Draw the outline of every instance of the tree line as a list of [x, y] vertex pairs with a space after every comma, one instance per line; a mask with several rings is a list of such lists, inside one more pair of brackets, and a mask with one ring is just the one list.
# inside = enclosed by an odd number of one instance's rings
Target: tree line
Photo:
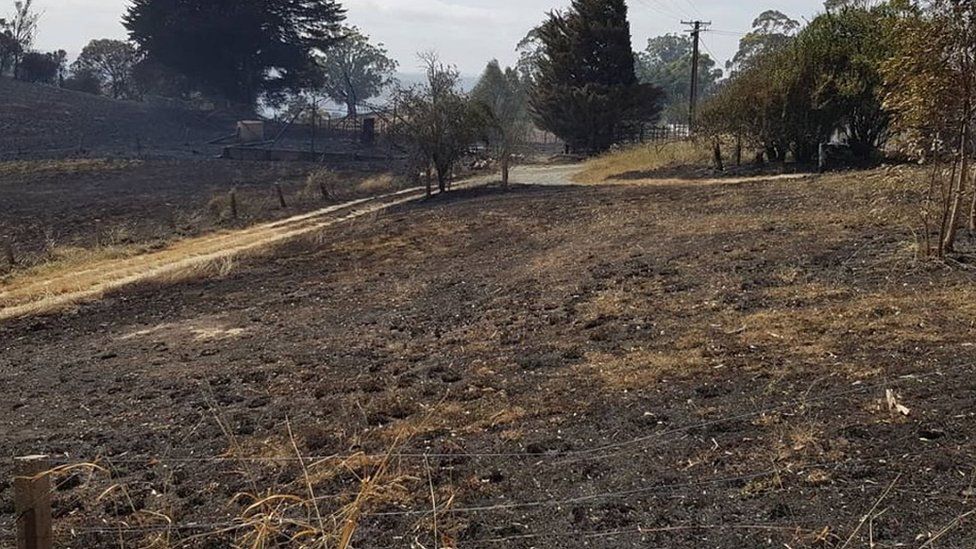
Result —
[[[337, 0], [132, 0], [123, 19], [129, 41], [93, 40], [67, 70], [63, 52], [38, 53], [32, 47], [38, 19], [30, 0], [17, 0], [13, 17], [0, 21], [0, 73], [26, 79], [45, 79], [119, 98], [135, 98], [148, 93], [186, 98], [196, 95], [254, 110], [259, 104], [314, 109], [326, 99], [345, 105], [354, 117], [360, 104], [393, 88], [393, 137], [417, 170], [445, 190], [458, 162], [481, 143], [498, 162], [506, 182], [509, 167], [532, 129], [551, 131], [573, 152], [595, 154], [632, 139], [642, 125], [683, 120], [688, 109], [692, 44], [686, 36], [674, 35], [652, 38], [643, 51], [634, 51], [625, 0], [572, 0], [565, 9], [552, 11], [517, 45], [521, 56], [513, 68], [490, 62], [474, 91], [462, 90], [458, 70], [429, 53], [422, 58], [426, 79], [421, 85], [402, 87], [393, 81], [398, 63], [359, 29], [345, 25], [345, 10]], [[740, 147], [754, 150], [757, 162], [812, 161], [826, 142], [844, 143], [854, 158], [866, 162], [895, 147], [911, 158], [951, 165], [949, 183], [931, 189], [929, 201], [937, 211], [926, 219], [940, 233], [932, 253], [949, 253], [964, 220], [976, 231], [976, 201], [972, 128], [976, 79], [976, 4], [968, 0], [827, 0], [823, 12], [804, 25], [778, 11], [761, 12], [723, 72], [708, 54], [702, 56], [698, 77], [705, 100], [694, 123], [696, 135], [720, 142], [733, 138]]]
[[638, 75], [653, 70], [649, 64], [640, 65], [632, 44], [625, 0], [573, 0], [567, 9], [551, 12], [531, 34], [522, 63], [510, 69], [491, 63], [473, 93], [461, 91], [458, 70], [428, 55], [422, 58], [427, 77], [424, 85], [402, 88], [393, 79], [398, 66], [381, 44], [375, 44], [359, 29], [345, 25], [345, 11], [337, 0], [132, 0], [122, 18], [129, 40], [93, 39], [68, 68], [64, 53], [37, 55], [51, 61], [44, 70], [31, 69], [25, 52], [30, 51], [38, 20], [29, 0], [16, 2], [16, 16], [2, 25], [5, 37], [0, 55], [7, 75], [126, 100], [156, 95], [186, 99], [201, 97], [216, 103], [253, 110], [261, 105], [313, 114], [327, 99], [345, 106], [350, 117], [358, 115], [358, 106], [392, 88], [397, 115], [394, 133], [400, 145], [445, 187], [456, 163], [477, 141], [486, 145], [499, 162], [506, 182], [511, 161], [532, 128], [554, 132], [574, 151], [588, 153], [602, 152], [631, 135], [639, 124], [655, 121], [664, 107], [665, 91]]
[[976, 3], [964, 0], [829, 0], [824, 12], [804, 26], [776, 12], [767, 12], [756, 21], [754, 31], [745, 37], [729, 78], [721, 82], [703, 107], [698, 123], [700, 135], [717, 139], [732, 137], [742, 146], [756, 150], [756, 162], [793, 160], [804, 164], [814, 161], [824, 143], [842, 143], [855, 162], [871, 162], [891, 153], [934, 166], [923, 209], [927, 252], [941, 256], [953, 252], [959, 230], [964, 223], [976, 231], [976, 175], [972, 159], [975, 149], [972, 134], [976, 86]]
[[373, 43], [360, 29], [344, 24], [345, 11], [335, 0], [133, 0], [122, 19], [129, 34], [129, 40], [95, 39], [88, 43], [69, 67], [64, 50], [48, 53], [33, 50], [40, 17], [31, 0], [17, 0], [12, 18], [0, 19], [0, 74], [31, 82], [50, 84], [81, 92], [134, 100], [150, 95], [184, 99], [199, 97], [229, 106], [253, 108], [259, 103], [274, 106], [312, 96], [326, 98], [347, 107], [349, 114], [355, 116], [357, 105], [377, 96], [392, 84], [397, 65], [382, 44]]

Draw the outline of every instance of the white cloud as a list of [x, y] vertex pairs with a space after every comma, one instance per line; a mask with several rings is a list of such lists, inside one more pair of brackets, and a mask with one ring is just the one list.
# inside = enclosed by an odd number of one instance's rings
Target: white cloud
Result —
[[[437, 50], [445, 61], [456, 64], [467, 74], [477, 74], [492, 57], [508, 65], [516, 60], [515, 45], [534, 26], [543, 20], [546, 12], [567, 6], [571, 0], [344, 0], [350, 23], [359, 26], [376, 40], [385, 43], [393, 56], [400, 60], [404, 71], [413, 71], [417, 65], [415, 55], [418, 51]], [[635, 50], [640, 49], [649, 37], [684, 30], [679, 20], [698, 16], [712, 19], [715, 29], [746, 31], [753, 18], [764, 9], [779, 9], [794, 17], [809, 17], [822, 6], [822, 0], [766, 0], [760, 3], [719, 0], [629, 0]], [[35, 0], [43, 13], [37, 46], [44, 50], [65, 49], [74, 56], [90, 40], [96, 38], [123, 38], [127, 35], [120, 21], [129, 0]], [[738, 39], [735, 35], [715, 33], [704, 37], [706, 46], [724, 61], [736, 51]], [[3, 17], [3, 5], [11, 2], [0, 0], [0, 17]]]
[[463, 5], [458, 3], [441, 0], [351, 0], [344, 3], [350, 12], [369, 13], [371, 19], [382, 18], [399, 23], [439, 24], [443, 23], [458, 24], [494, 24], [501, 19], [499, 10]]

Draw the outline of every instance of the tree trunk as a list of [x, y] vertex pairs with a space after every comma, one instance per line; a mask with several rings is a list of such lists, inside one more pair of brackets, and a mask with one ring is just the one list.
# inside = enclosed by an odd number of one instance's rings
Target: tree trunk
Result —
[[741, 167], [742, 163], [742, 139], [740, 134], [736, 134], [735, 157], [735, 161], [736, 167]]
[[953, 196], [953, 191], [956, 181], [956, 176], [958, 168], [958, 159], [953, 159], [952, 168], [949, 178], [949, 189], [942, 189], [941, 212], [938, 240], [938, 257], [944, 257], [945, 253], [944, 245], [947, 232], [951, 201]]
[[428, 164], [425, 169], [426, 198], [430, 198], [432, 195], [432, 174], [433, 168]]
[[437, 169], [438, 188], [440, 193], [447, 193], [447, 181], [448, 177], [445, 170], [438, 168]]
[[355, 119], [358, 115], [358, 111], [356, 103], [351, 100], [347, 105], [347, 117]]
[[[971, 231], [976, 231], [976, 185], [974, 185], [972, 202], [971, 205], [970, 212], [969, 227]], [[964, 176], [968, 178], [970, 174], [967, 172]]]
[[959, 171], [952, 195], [952, 199], [951, 208], [942, 248], [944, 254], [953, 252], [958, 229], [961, 205], [966, 189], [969, 168], [968, 159], [969, 124], [968, 120], [964, 120], [960, 142], [959, 163], [960, 167]]
[[509, 184], [510, 168], [510, 155], [506, 154], [503, 154], [501, 160], [501, 169], [502, 185], [503, 189], [507, 189]]
[[722, 156], [721, 146], [720, 142], [717, 138], [714, 143], [714, 148], [713, 152], [714, 156], [714, 164], [715, 170], [720, 172], [724, 171], [724, 164]]

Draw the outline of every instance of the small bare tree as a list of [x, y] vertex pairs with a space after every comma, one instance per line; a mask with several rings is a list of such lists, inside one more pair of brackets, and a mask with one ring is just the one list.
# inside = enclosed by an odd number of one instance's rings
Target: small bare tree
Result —
[[[471, 107], [469, 99], [460, 89], [460, 75], [456, 68], [443, 64], [434, 53], [425, 53], [420, 56], [426, 70], [426, 82], [420, 85], [398, 90], [396, 94], [397, 114], [391, 133], [394, 141], [425, 165], [429, 175], [431, 169], [435, 172], [440, 192], [445, 192], [455, 166], [478, 137], [482, 123], [477, 111]], [[429, 196], [432, 191], [428, 176], [427, 192]]]
[[[959, 0], [927, 0], [922, 11], [902, 18], [896, 30], [897, 53], [884, 66], [885, 78], [889, 91], [884, 105], [893, 113], [894, 127], [913, 144], [915, 155], [926, 160], [951, 163], [951, 170], [937, 172], [946, 174], [949, 180], [940, 193], [944, 198], [937, 203], [942, 206], [937, 254], [941, 257], [954, 251], [959, 227], [962, 222], [965, 196], [971, 192], [974, 118], [976, 114], [976, 3]], [[973, 192], [969, 215], [969, 226], [976, 231], [976, 192]]]
[[503, 71], [497, 61], [491, 61], [471, 94], [471, 99], [484, 113], [486, 141], [500, 165], [501, 170], [502, 186], [507, 187], [509, 183], [509, 175], [513, 157], [524, 146], [531, 128], [527, 97], [518, 72], [510, 68]]
[[14, 2], [14, 15], [9, 24], [9, 26], [13, 39], [19, 47], [19, 51], [15, 54], [13, 62], [14, 73], [16, 73], [23, 55], [27, 53], [32, 49], [37, 32], [38, 23], [40, 18], [40, 13], [35, 10], [33, 4], [33, 0], [19, 0]]

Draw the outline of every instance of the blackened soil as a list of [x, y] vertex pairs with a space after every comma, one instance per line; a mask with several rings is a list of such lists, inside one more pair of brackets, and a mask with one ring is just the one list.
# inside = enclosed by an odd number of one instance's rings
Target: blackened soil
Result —
[[[147, 285], [64, 314], [0, 324], [0, 455], [50, 453], [69, 463], [96, 460], [109, 471], [67, 479], [54, 500], [59, 543], [67, 547], [106, 547], [145, 542], [150, 533], [112, 527], [160, 528], [162, 513], [176, 525], [169, 538], [173, 546], [225, 547], [234, 534], [194, 538], [240, 516], [246, 503], [240, 492], [308, 494], [287, 430], [305, 456], [396, 453], [358, 524], [355, 547], [624, 547], [842, 547], [918, 546], [943, 531], [935, 547], [973, 547], [972, 518], [955, 520], [974, 508], [974, 280], [968, 272], [913, 260], [910, 198], [887, 190], [879, 176], [848, 175], [800, 181], [733, 185], [660, 185], [463, 191], [328, 232], [247, 262], [225, 278], [169, 286]], [[354, 493], [377, 462], [309, 469], [317, 496]], [[12, 523], [11, 462], [0, 465], [0, 523]], [[322, 498], [320, 511], [328, 516], [350, 500]], [[889, 409], [886, 392], [909, 412]]]

